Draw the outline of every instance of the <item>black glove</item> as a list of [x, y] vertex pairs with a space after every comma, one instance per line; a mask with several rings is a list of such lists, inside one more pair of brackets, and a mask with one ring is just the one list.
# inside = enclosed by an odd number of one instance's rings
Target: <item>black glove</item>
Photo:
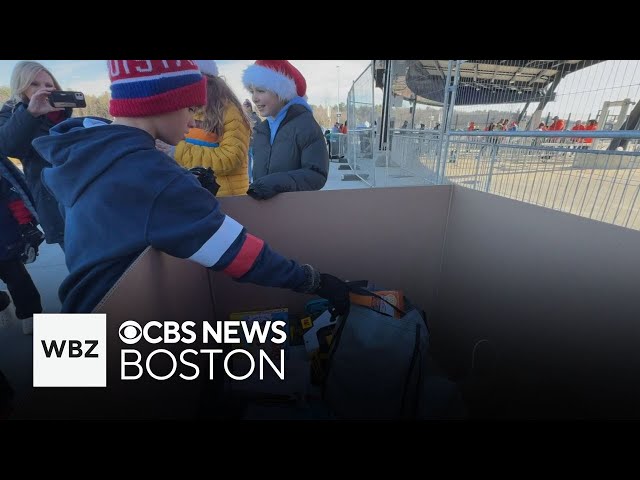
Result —
[[45, 239], [44, 234], [32, 223], [19, 225], [19, 230], [24, 243], [24, 248], [21, 254], [21, 261], [26, 264], [34, 262], [38, 254], [39, 247]]
[[254, 181], [249, 187], [247, 194], [255, 199], [262, 200], [266, 200], [271, 198], [278, 194], [297, 190], [295, 183], [293, 183], [291, 174], [288, 172], [279, 172], [275, 173], [269, 174]]
[[19, 230], [21, 235], [25, 242], [37, 247], [45, 240], [44, 234], [32, 223], [25, 224], [19, 225]]
[[189, 170], [192, 174], [194, 174], [199, 181], [202, 187], [208, 190], [215, 196], [220, 188], [216, 181], [215, 174], [211, 168], [198, 167], [194, 167]]
[[279, 193], [272, 188], [268, 187], [258, 180], [252, 183], [249, 187], [247, 194], [253, 198], [257, 200], [266, 200], [271, 198]]
[[320, 284], [318, 288], [314, 293], [328, 300], [333, 305], [333, 311], [339, 315], [343, 315], [348, 312], [350, 304], [349, 289], [346, 283], [333, 275], [322, 273], [320, 276]]

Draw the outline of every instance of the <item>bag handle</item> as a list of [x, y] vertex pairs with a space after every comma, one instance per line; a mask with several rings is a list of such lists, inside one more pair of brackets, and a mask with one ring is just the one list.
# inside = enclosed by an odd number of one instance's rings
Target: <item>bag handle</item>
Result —
[[363, 283], [359, 281], [354, 281], [350, 282], [349, 281], [345, 282], [349, 290], [349, 291], [355, 294], [366, 296], [373, 296], [386, 303], [403, 316], [405, 316], [406, 312], [402, 310], [395, 305], [391, 303], [381, 296], [357, 284]]

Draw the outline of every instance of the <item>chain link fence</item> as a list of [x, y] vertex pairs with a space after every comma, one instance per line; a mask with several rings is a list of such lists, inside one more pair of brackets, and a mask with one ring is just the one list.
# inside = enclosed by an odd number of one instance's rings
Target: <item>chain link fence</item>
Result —
[[347, 161], [356, 174], [373, 187], [453, 183], [526, 202], [630, 228], [640, 229], [640, 130], [640, 61], [566, 60], [456, 60], [395, 60], [391, 62], [390, 105], [386, 148], [379, 149], [375, 132], [357, 125], [374, 119], [373, 94], [375, 72], [373, 63], [354, 83], [348, 98], [349, 128], [347, 146]]

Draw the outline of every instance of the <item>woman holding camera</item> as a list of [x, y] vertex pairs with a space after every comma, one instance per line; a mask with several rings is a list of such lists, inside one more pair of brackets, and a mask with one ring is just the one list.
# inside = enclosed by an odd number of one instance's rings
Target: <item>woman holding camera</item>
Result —
[[31, 145], [32, 139], [49, 134], [49, 129], [71, 116], [72, 110], [52, 107], [49, 103], [49, 96], [52, 91], [63, 90], [51, 72], [39, 63], [34, 61], [21, 61], [14, 67], [10, 82], [11, 97], [0, 110], [0, 154], [20, 159], [23, 166], [26, 182], [33, 196], [38, 219], [44, 231], [47, 243], [58, 243], [64, 251], [64, 223], [57, 201], [42, 184], [40, 175], [42, 170], [51, 166], [41, 158]]

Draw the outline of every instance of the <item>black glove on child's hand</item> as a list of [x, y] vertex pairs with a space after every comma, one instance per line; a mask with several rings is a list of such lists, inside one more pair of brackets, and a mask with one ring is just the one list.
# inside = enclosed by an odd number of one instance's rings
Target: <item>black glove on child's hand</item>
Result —
[[247, 194], [253, 198], [259, 200], [267, 200], [279, 194], [296, 190], [295, 186], [291, 184], [291, 177], [289, 173], [285, 172], [280, 172], [278, 173], [273, 173], [257, 179], [249, 187]]
[[346, 283], [333, 275], [322, 273], [320, 276], [320, 285], [314, 293], [328, 300], [332, 305], [336, 313], [340, 315], [344, 315], [348, 312], [350, 304], [349, 289]]
[[251, 197], [257, 200], [267, 200], [273, 197], [278, 193], [273, 189], [268, 187], [258, 180], [250, 184], [247, 194]]
[[45, 240], [44, 234], [32, 223], [25, 224], [19, 225], [19, 230], [22, 237], [25, 242], [36, 248]]
[[24, 247], [20, 257], [21, 261], [26, 264], [34, 262], [38, 254], [38, 247], [45, 239], [44, 234], [32, 222], [27, 224], [19, 225], [19, 230], [24, 242]]
[[198, 167], [194, 167], [189, 170], [192, 174], [194, 174], [200, 183], [202, 187], [208, 190], [215, 196], [220, 188], [219, 184], [217, 184], [214, 172], [211, 168]]

